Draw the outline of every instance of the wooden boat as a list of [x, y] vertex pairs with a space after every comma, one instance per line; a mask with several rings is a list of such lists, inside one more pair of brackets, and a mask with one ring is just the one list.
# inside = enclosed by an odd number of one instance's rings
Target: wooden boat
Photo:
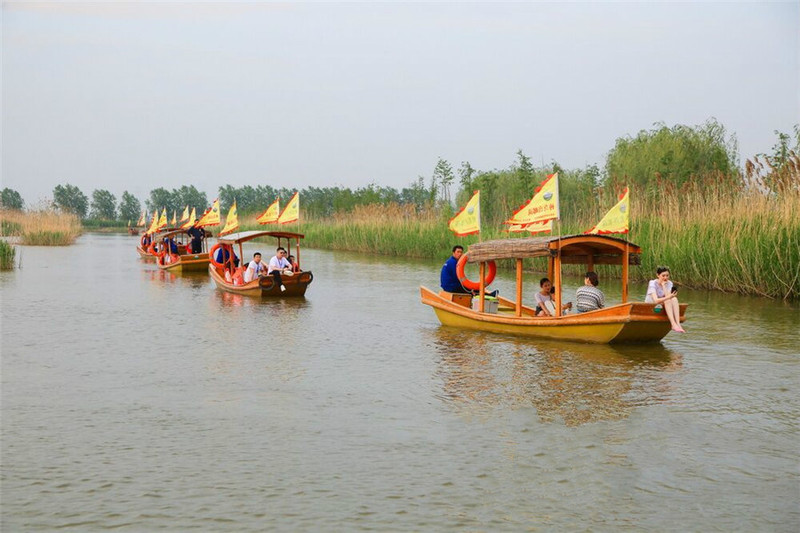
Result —
[[[277, 239], [277, 246], [283, 246], [287, 249], [288, 255], [292, 255], [291, 240], [295, 241], [296, 264], [300, 266], [300, 240], [304, 235], [296, 233], [273, 231], [245, 231], [224, 236], [218, 238], [218, 244], [213, 247], [209, 253], [210, 262], [208, 268], [209, 273], [218, 288], [228, 292], [249, 296], [277, 297], [304, 296], [308, 286], [313, 281], [313, 275], [311, 271], [299, 271], [290, 276], [281, 276], [286, 290], [282, 291], [272, 276], [264, 276], [246, 283], [243, 282], [244, 266], [235, 266], [233, 261], [235, 248], [238, 244], [238, 256], [243, 258], [242, 243], [261, 237], [273, 237]], [[214, 257], [218, 248], [222, 248], [228, 259], [222, 263], [218, 263]], [[262, 260], [268, 264], [270, 253], [265, 253]], [[230, 282], [227, 278], [226, 272], [230, 274]], [[285, 245], [281, 244], [283, 239], [287, 240]]]
[[[641, 251], [639, 247], [622, 239], [600, 235], [574, 235], [558, 237], [535, 237], [524, 239], [506, 239], [473, 244], [465, 254], [466, 261], [480, 263], [479, 299], [474, 310], [471, 296], [441, 291], [437, 293], [420, 286], [421, 302], [432, 307], [443, 325], [503, 333], [591, 343], [653, 342], [661, 340], [671, 329], [669, 319], [660, 307], [650, 303], [628, 302], [628, 278], [629, 264], [638, 265]], [[548, 257], [548, 276], [557, 288], [562, 287], [561, 264], [583, 264], [591, 271], [596, 264], [622, 265], [622, 303], [589, 312], [573, 314], [562, 314], [561, 290], [555, 292], [555, 317], [537, 317], [534, 309], [522, 304], [522, 259], [532, 257]], [[487, 308], [485, 276], [487, 264], [497, 259], [516, 259], [516, 300], [498, 298], [497, 310]], [[686, 304], [680, 304], [681, 321], [685, 320]]]
[[155, 262], [157, 258], [156, 252], [157, 252], [159, 246], [153, 244], [160, 242], [164, 233], [179, 230], [179, 228], [166, 228], [159, 232], [152, 234], [145, 232], [140, 238], [136, 249], [141, 259], [147, 262]]
[[[159, 269], [177, 273], [178, 272], [203, 272], [208, 268], [209, 262], [209, 257], [206, 244], [206, 238], [202, 242], [202, 251], [196, 254], [191, 252], [191, 246], [185, 229], [177, 229], [169, 231], [158, 233], [160, 243], [162, 243], [161, 250], [156, 253], [156, 263]], [[179, 253], [166, 253], [167, 246], [163, 244], [168, 239], [173, 239], [176, 243]]]

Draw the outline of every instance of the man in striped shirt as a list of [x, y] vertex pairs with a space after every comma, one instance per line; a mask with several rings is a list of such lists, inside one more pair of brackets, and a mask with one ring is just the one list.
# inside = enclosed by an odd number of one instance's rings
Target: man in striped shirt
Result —
[[576, 290], [576, 307], [578, 312], [585, 312], [603, 308], [605, 305], [603, 292], [597, 288], [599, 282], [597, 274], [592, 271], [588, 271], [585, 276], [584, 285]]

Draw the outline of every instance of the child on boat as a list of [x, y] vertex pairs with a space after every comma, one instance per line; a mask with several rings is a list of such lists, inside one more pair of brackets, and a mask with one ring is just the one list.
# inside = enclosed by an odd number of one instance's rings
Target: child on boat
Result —
[[[535, 294], [535, 300], [537, 304], [536, 309], [536, 316], [554, 316], [555, 307], [552, 299], [552, 295], [554, 292], [554, 288], [551, 281], [547, 277], [540, 279], [540, 286], [541, 290]], [[568, 302], [562, 306], [562, 311], [565, 312], [573, 307], [571, 302]]]

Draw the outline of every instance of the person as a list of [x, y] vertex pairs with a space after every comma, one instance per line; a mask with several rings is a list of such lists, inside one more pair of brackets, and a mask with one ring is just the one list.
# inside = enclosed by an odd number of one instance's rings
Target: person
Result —
[[[464, 252], [463, 246], [459, 245], [455, 245], [452, 249], [452, 254], [443, 265], [440, 275], [440, 285], [443, 290], [448, 292], [455, 293], [476, 295], [479, 291], [466, 289], [461, 283], [458, 277], [457, 270], [457, 265]], [[496, 289], [495, 291], [485, 293], [489, 296], [497, 296], [498, 292]]]
[[269, 262], [268, 269], [269, 275], [273, 276], [275, 283], [279, 284], [281, 292], [285, 292], [286, 288], [282, 280], [282, 275], [292, 276], [292, 268], [287, 259], [286, 258], [286, 250], [282, 247], [278, 247], [276, 250], [276, 255], [271, 258]]
[[173, 238], [169, 237], [168, 237], [164, 239], [165, 249], [171, 254], [178, 254], [178, 247], [176, 243]]
[[[536, 309], [536, 316], [554, 316], [551, 310], [555, 311], [554, 303], [551, 295], [554, 293], [554, 288], [551, 281], [547, 277], [540, 279], [540, 286], [541, 290], [535, 294], [535, 300], [537, 304]], [[562, 305], [562, 311], [566, 311], [572, 308], [572, 302], [568, 302]]]
[[578, 288], [576, 292], [576, 308], [579, 313], [600, 309], [605, 307], [604, 296], [603, 292], [597, 288], [599, 281], [597, 273], [590, 271], [585, 274], [584, 286]]
[[266, 274], [266, 270], [265, 265], [261, 261], [263, 255], [259, 252], [255, 252], [253, 256], [253, 260], [248, 263], [244, 275], [244, 283], [248, 283], [256, 279], [262, 275]]
[[686, 333], [680, 324], [680, 312], [679, 303], [677, 299], [677, 288], [670, 279], [670, 272], [668, 267], [658, 267], [656, 271], [657, 275], [656, 279], [649, 281], [645, 301], [646, 303], [661, 304], [667, 315], [672, 326], [672, 330], [681, 333]]
[[287, 259], [291, 266], [292, 270], [292, 272], [300, 272], [299, 266], [296, 261], [294, 256], [293, 255], [289, 255]]
[[[186, 233], [190, 236], [191, 240], [191, 253], [197, 254], [202, 252], [202, 244], [203, 240], [206, 236], [206, 232], [202, 227], [198, 228], [198, 227], [193, 226], [188, 229]], [[199, 221], [195, 218], [194, 222], [195, 224]]]

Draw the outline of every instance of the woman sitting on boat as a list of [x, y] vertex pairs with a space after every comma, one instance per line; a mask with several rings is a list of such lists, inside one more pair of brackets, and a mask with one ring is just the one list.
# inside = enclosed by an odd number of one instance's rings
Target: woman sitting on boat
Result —
[[[555, 309], [551, 294], [555, 291], [554, 290], [552, 283], [547, 277], [540, 279], [540, 283], [541, 291], [536, 293], [535, 298], [537, 304], [536, 309], [536, 316], [553, 316]], [[572, 302], [568, 302], [561, 307], [563, 312], [572, 308]]]
[[677, 288], [670, 279], [670, 272], [668, 267], [657, 267], [657, 278], [649, 281], [645, 302], [657, 304], [661, 304], [669, 319], [672, 326], [672, 330], [681, 333], [686, 333], [680, 324], [680, 310], [677, 298]]

